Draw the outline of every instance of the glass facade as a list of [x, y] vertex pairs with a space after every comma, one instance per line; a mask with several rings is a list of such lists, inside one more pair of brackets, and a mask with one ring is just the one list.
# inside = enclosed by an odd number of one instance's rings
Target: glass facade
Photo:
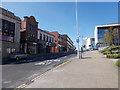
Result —
[[98, 29], [98, 43], [104, 43], [103, 39], [105, 36], [105, 32], [109, 30], [105, 29]]
[[[106, 32], [109, 30], [107, 29], [99, 29], [98, 27], [98, 45], [99, 47], [104, 46], [108, 46], [110, 44], [106, 44], [103, 40], [104, 36], [105, 38]], [[119, 42], [119, 38], [118, 29], [116, 28], [113, 29], [116, 30], [115, 45], [116, 44], [120, 43]]]

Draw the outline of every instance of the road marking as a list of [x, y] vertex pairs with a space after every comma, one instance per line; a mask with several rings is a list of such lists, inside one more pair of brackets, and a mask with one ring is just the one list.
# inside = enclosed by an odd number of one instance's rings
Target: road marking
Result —
[[37, 63], [34, 65], [44, 65], [46, 63], [43, 62], [39, 62], [41, 63]]
[[[63, 63], [48, 71], [42, 74], [31, 80], [31, 82], [34, 82], [48, 74], [50, 72], [61, 67], [66, 64], [70, 62], [71, 61], [67, 61]], [[27, 87], [29, 84], [23, 84], [13, 89], [14, 90], [19, 90], [19, 89]]]
[[56, 59], [52, 61], [59, 62], [60, 60], [60, 59]]
[[12, 81], [5, 81], [2, 83], [10, 83]]
[[62, 57], [65, 58], [67, 58], [67, 56]]

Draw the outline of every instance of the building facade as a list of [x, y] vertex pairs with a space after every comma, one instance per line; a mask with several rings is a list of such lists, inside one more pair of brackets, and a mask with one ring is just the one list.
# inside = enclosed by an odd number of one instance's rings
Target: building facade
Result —
[[116, 45], [120, 45], [120, 24], [115, 23], [117, 24], [115, 24], [101, 25], [95, 27], [95, 45], [98, 47], [102, 47], [107, 46], [110, 44], [106, 44], [103, 39], [105, 36], [105, 32], [107, 32], [108, 31], [110, 27], [114, 28], [112, 29], [116, 31], [116, 35], [114, 43], [115, 41]]
[[67, 34], [63, 34], [62, 37], [63, 35], [66, 39], [66, 43], [65, 47], [66, 45], [66, 50], [67, 52], [72, 51], [76, 50], [75, 49], [75, 45], [74, 47], [73, 42]]
[[91, 37], [85, 37], [87, 38], [83, 38], [82, 44], [83, 50], [91, 50], [95, 49], [95, 38]]
[[57, 53], [63, 52], [66, 52], [66, 39], [67, 41], [66, 37], [63, 36], [56, 31], [57, 32], [49, 32], [54, 35], [55, 35], [55, 39], [56, 47], [51, 51]]
[[38, 46], [37, 41], [38, 25], [38, 23], [35, 18], [34, 16], [29, 16], [31, 17], [25, 16], [24, 19], [21, 24], [21, 32], [20, 30], [21, 34], [21, 38], [20, 42], [21, 42], [20, 48], [21, 52], [32, 54], [37, 54], [38, 50], [37, 49]]
[[0, 41], [2, 45], [1, 44], [2, 49], [1, 48], [0, 50], [2, 50], [2, 54], [2, 58], [7, 58], [9, 55], [10, 54], [14, 52], [19, 52], [20, 40], [20, 33], [21, 19], [18, 17], [14, 15], [15, 14], [11, 12], [2, 8], [0, 8], [0, 22], [2, 22], [0, 25]]
[[55, 45], [56, 47], [55, 40], [55, 36], [49, 32], [41, 29], [38, 29], [38, 53], [40, 54], [51, 53], [55, 53]]
[[75, 46], [73, 45], [73, 41], [70, 39], [68, 35], [64, 34], [62, 35], [57, 32], [51, 32], [51, 34], [55, 35], [56, 46], [55, 49], [55, 53], [66, 52], [72, 51], [75, 50]]

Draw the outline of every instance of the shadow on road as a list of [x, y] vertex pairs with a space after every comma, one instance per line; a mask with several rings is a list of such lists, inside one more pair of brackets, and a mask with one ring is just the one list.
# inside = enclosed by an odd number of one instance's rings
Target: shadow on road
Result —
[[82, 59], [91, 59], [93, 57], [82, 57]]

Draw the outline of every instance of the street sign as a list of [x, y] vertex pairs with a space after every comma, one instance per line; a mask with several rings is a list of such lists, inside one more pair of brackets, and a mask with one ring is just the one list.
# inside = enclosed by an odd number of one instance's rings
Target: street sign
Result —
[[76, 39], [76, 42], [79, 43], [79, 39]]

